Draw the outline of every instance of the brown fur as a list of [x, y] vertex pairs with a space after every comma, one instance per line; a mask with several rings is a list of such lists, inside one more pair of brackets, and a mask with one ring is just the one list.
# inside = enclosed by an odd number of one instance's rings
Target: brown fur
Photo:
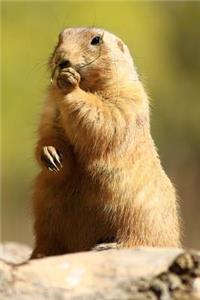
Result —
[[[68, 91], [58, 87], [57, 81], [60, 71], [56, 70], [53, 83], [49, 88], [39, 129], [39, 138], [36, 149], [36, 156], [42, 168], [36, 179], [33, 198], [33, 207], [35, 222], [36, 245], [32, 257], [38, 257], [42, 255], [51, 255], [88, 250], [101, 242], [111, 242], [115, 241], [125, 247], [146, 246], [169, 247], [176, 247], [180, 245], [179, 234], [179, 225], [177, 213], [177, 203], [174, 188], [162, 168], [150, 133], [148, 99], [141, 83], [138, 78], [130, 55], [127, 46], [110, 33], [99, 29], [73, 29], [67, 29], [60, 35], [59, 42], [50, 61], [50, 68], [54, 68], [56, 59], [59, 60], [60, 53], [69, 59], [74, 69], [80, 74], [80, 80]], [[63, 154], [63, 168], [58, 172], [50, 172], [41, 161], [41, 154], [43, 146], [53, 146]], [[90, 41], [93, 36], [103, 33], [103, 44], [99, 46], [90, 46]], [[95, 60], [84, 67], [78, 68], [92, 60]]]

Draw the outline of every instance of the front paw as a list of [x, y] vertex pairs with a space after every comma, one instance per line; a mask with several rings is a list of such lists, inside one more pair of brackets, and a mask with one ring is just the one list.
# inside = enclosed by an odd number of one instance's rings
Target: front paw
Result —
[[58, 88], [62, 90], [63, 92], [67, 94], [68, 93], [75, 89], [75, 88], [79, 86], [80, 79], [80, 75], [77, 71], [70, 67], [69, 68], [65, 68], [61, 70], [57, 77], [57, 84]]
[[51, 171], [55, 171], [58, 172], [62, 166], [62, 154], [58, 151], [52, 146], [45, 146], [42, 148], [41, 159], [42, 163], [44, 164], [47, 169]]

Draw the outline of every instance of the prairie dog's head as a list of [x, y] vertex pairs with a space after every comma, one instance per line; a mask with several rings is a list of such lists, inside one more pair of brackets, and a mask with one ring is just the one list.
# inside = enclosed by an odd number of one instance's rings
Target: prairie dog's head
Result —
[[85, 89], [96, 89], [117, 83], [122, 84], [126, 84], [126, 82], [138, 80], [137, 73], [134, 66], [132, 58], [126, 45], [117, 37], [113, 34], [102, 29], [92, 28], [68, 28], [60, 33], [58, 43], [50, 60], [50, 66], [53, 76], [57, 76], [60, 70], [64, 68], [71, 67], [75, 69], [81, 76], [81, 81], [80, 85]]

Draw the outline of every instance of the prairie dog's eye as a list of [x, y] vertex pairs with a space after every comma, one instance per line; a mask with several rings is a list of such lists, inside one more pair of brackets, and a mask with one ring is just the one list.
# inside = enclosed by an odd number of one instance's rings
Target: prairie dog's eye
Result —
[[91, 41], [91, 45], [97, 45], [101, 43], [102, 39], [102, 37], [100, 36], [95, 36]]

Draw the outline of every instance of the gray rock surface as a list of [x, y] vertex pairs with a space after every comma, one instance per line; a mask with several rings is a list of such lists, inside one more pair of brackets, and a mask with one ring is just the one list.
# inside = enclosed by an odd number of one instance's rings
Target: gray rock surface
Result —
[[193, 251], [186, 252], [180, 249], [139, 248], [137, 249], [110, 249], [104, 251], [105, 247], [100, 247], [102, 251], [95, 251], [56, 256], [29, 261], [30, 250], [28, 247], [16, 244], [0, 244], [0, 300], [7, 300], [103, 300], [144, 300], [149, 299], [154, 300], [158, 299], [165, 300], [173, 299], [188, 300], [195, 300], [200, 299], [200, 256], [198, 252]]

